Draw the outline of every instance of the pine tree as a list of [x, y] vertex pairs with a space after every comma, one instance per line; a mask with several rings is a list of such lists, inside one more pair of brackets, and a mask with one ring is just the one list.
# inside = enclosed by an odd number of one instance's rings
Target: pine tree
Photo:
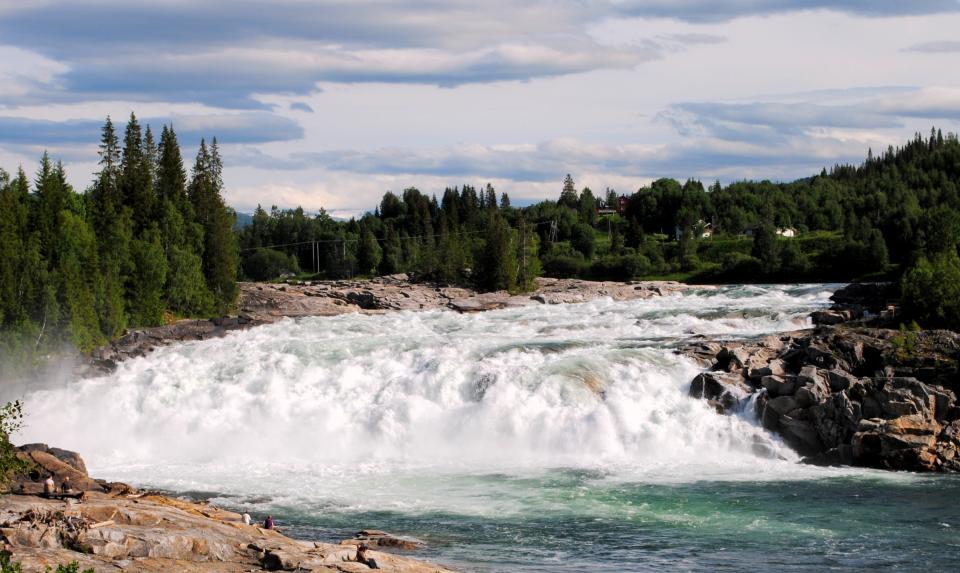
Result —
[[509, 196], [505, 192], [501, 194], [500, 202], [500, 206], [501, 210], [509, 210], [511, 207]]

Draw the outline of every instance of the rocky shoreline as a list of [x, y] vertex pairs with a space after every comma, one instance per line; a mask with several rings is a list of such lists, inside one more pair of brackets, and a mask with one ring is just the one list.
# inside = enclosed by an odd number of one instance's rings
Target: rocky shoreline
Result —
[[835, 293], [833, 308], [813, 313], [814, 329], [769, 336], [757, 341], [712, 341], [696, 343], [678, 351], [703, 363], [706, 369], [691, 382], [690, 395], [707, 400], [722, 414], [732, 414], [751, 407], [765, 428], [778, 434], [809, 463], [824, 465], [850, 465], [895, 470], [938, 472], [960, 472], [960, 405], [956, 402], [960, 386], [960, 334], [949, 331], [903, 331], [886, 328], [876, 313], [883, 310], [884, 288], [852, 285]]
[[178, 342], [201, 340], [221, 337], [232, 331], [273, 323], [283, 319], [316, 316], [333, 316], [351, 313], [377, 314], [392, 311], [447, 310], [468, 313], [541, 304], [580, 303], [607, 297], [620, 301], [651, 298], [683, 291], [694, 287], [671, 281], [620, 282], [541, 278], [537, 280], [537, 289], [530, 293], [514, 294], [504, 291], [481, 293], [467, 288], [429, 283], [412, 282], [407, 275], [392, 275], [366, 280], [351, 280], [275, 283], [240, 283], [240, 298], [237, 315], [201, 320], [182, 320], [165, 326], [136, 329], [93, 352], [86, 366], [87, 374], [110, 372], [123, 360], [145, 355], [158, 347]]
[[[109, 483], [88, 477], [83, 460], [75, 453], [38, 443], [21, 447], [18, 454], [28, 468], [14, 477], [9, 494], [0, 497], [0, 534], [4, 550], [14, 562], [19, 562], [25, 572], [40, 572], [76, 561], [82, 570], [92, 568], [98, 573], [114, 571], [205, 573], [233, 573], [257, 571], [329, 571], [354, 572], [371, 570], [367, 565], [355, 561], [357, 545], [362, 542], [372, 548], [368, 553], [382, 570], [403, 573], [449, 573], [447, 568], [382, 550], [417, 548], [421, 542], [373, 530], [363, 531], [339, 544], [309, 542], [288, 538], [278, 531], [244, 523], [241, 515], [205, 504], [151, 492], [142, 492], [122, 483]], [[42, 497], [44, 477], [52, 474], [57, 487], [69, 478], [72, 492], [59, 498]]]

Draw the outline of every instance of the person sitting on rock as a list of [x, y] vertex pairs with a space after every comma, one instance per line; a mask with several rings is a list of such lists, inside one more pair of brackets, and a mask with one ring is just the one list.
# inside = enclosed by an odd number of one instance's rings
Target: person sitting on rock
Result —
[[270, 530], [274, 529], [275, 525], [272, 515], [268, 515], [264, 522], [263, 528], [269, 530]]
[[355, 560], [357, 562], [366, 565], [371, 569], [380, 569], [375, 559], [366, 555], [369, 548], [365, 542], [358, 545]]
[[242, 522], [246, 525], [251, 525], [251, 517], [249, 513], [244, 512], [242, 515]]
[[55, 483], [53, 478], [53, 474], [49, 474], [44, 482], [44, 495], [51, 498], [55, 493]]
[[65, 494], [70, 493], [72, 490], [70, 479], [67, 475], [64, 479], [61, 485], [61, 492]]

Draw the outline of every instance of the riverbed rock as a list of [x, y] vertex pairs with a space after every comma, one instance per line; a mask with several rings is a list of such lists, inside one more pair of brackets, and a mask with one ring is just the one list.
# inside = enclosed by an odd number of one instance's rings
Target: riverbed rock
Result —
[[[187, 573], [271, 571], [352, 571], [369, 570], [364, 565], [349, 561], [356, 555], [356, 547], [293, 540], [276, 531], [243, 524], [240, 515], [210, 506], [163, 496], [113, 497], [100, 493], [91, 493], [80, 503], [67, 504], [34, 496], [8, 495], [0, 499], [0, 535], [13, 560], [21, 562], [25, 572], [41, 572], [48, 566], [77, 561], [82, 569], [93, 568], [99, 573], [110, 571], [170, 572]], [[372, 549], [370, 553], [384, 571], [416, 573], [447, 573], [444, 567]]]
[[[960, 406], [957, 402], [960, 380], [960, 334], [947, 331], [922, 331], [911, 334], [913, 342], [910, 352], [904, 352], [900, 331], [849, 322], [860, 312], [855, 308], [846, 313], [842, 324], [779, 335], [775, 344], [770, 337], [754, 340], [699, 340], [679, 352], [695, 359], [709, 369], [691, 382], [691, 395], [709, 400], [721, 413], [729, 410], [721, 402], [726, 385], [719, 383], [727, 376], [743, 376], [744, 383], [737, 386], [747, 394], [738, 396], [737, 404], [752, 400], [762, 426], [779, 434], [810, 463], [845, 464], [916, 471], [960, 471]], [[838, 297], [850, 305], [863, 304], [863, 310], [874, 304], [866, 299], [888, 291], [871, 287], [856, 287]]]

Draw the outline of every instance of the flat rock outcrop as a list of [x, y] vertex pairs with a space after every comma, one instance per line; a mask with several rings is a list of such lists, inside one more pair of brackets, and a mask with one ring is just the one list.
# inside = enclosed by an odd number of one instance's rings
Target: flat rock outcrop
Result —
[[704, 365], [707, 369], [692, 381], [689, 394], [709, 401], [719, 412], [729, 414], [751, 405], [764, 427], [777, 433], [810, 463], [866, 466], [887, 469], [954, 472], [960, 471], [960, 408], [956, 399], [960, 388], [960, 334], [948, 331], [902, 331], [873, 327], [844, 320], [831, 327], [824, 322], [816, 329], [770, 336], [758, 341], [728, 341], [698, 342], [679, 351]]
[[533, 293], [513, 294], [504, 291], [481, 293], [468, 288], [411, 281], [406, 274], [361, 280], [273, 283], [240, 283], [240, 299], [236, 316], [197, 320], [183, 320], [164, 326], [132, 330], [120, 338], [93, 351], [89, 363], [90, 370], [81, 374], [109, 372], [120, 362], [126, 359], [145, 355], [157, 347], [175, 343], [221, 337], [231, 331], [275, 322], [287, 317], [332, 316], [349, 313], [379, 313], [395, 311], [446, 310], [468, 313], [539, 304], [580, 303], [607, 297], [617, 300], [643, 299], [677, 293], [692, 287], [671, 281], [633, 282], [626, 283], [544, 278], [538, 279], [538, 287]]
[[[76, 496], [53, 498], [19, 493], [0, 497], [0, 537], [13, 562], [21, 562], [24, 572], [38, 572], [74, 561], [83, 569], [92, 567], [99, 573], [114, 571], [160, 572], [338, 571], [368, 571], [369, 567], [356, 561], [356, 543], [365, 542], [372, 549], [368, 553], [383, 570], [407, 573], [444, 573], [449, 569], [403, 556], [384, 552], [381, 548], [408, 549], [419, 547], [419, 541], [374, 530], [364, 532], [341, 544], [316, 543], [290, 539], [279, 532], [244, 523], [240, 515], [207, 505], [161, 495], [116, 488], [87, 476], [82, 460], [77, 454], [38, 444], [20, 447], [20, 452], [32, 460], [30, 469], [16, 478], [21, 483], [32, 483], [31, 472], [37, 470], [56, 472], [55, 482], [59, 486], [68, 475], [75, 484], [84, 484]], [[20, 489], [15, 481], [13, 491]]]

